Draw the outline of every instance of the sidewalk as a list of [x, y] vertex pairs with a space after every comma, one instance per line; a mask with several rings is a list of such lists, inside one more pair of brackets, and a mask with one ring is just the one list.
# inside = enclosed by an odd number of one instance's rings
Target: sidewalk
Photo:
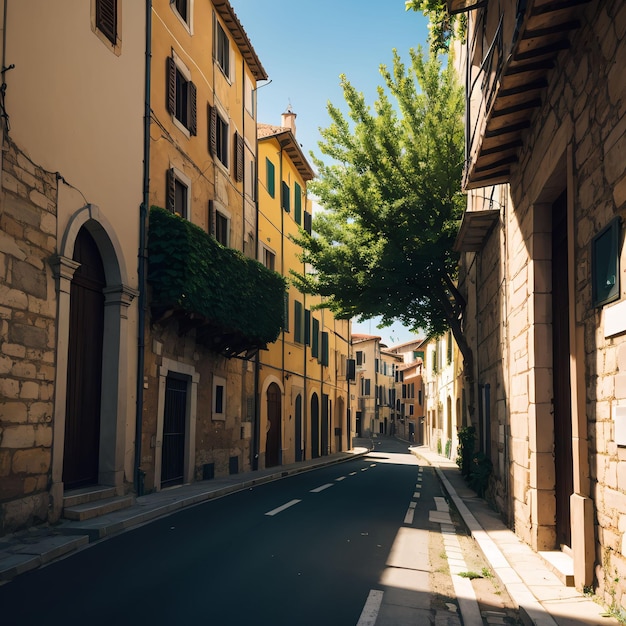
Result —
[[612, 617], [605, 617], [606, 611], [590, 597], [585, 596], [572, 587], [566, 586], [556, 574], [549, 562], [523, 542], [503, 523], [495, 512], [467, 486], [457, 465], [446, 457], [442, 457], [425, 446], [414, 446], [409, 449], [419, 458], [435, 468], [444, 488], [496, 576], [520, 610], [520, 615], [527, 626], [618, 626], [620, 622]]
[[132, 506], [85, 521], [62, 520], [58, 525], [46, 525], [0, 538], [0, 584], [73, 552], [92, 542], [143, 524], [186, 507], [295, 474], [346, 461], [365, 455], [370, 451], [371, 439], [355, 440], [351, 451], [337, 453], [289, 465], [242, 473], [167, 489], [136, 498]]

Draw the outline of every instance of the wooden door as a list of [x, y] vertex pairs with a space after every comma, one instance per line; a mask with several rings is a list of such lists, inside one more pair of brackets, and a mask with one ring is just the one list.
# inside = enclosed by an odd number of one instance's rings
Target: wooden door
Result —
[[266, 440], [266, 446], [265, 467], [273, 467], [280, 464], [281, 414], [281, 394], [280, 389], [276, 383], [272, 383], [267, 390], [267, 406], [268, 428]]
[[568, 269], [567, 206], [567, 196], [565, 192], [553, 204], [552, 235], [552, 296], [553, 318], [553, 377], [556, 496], [556, 529], [558, 545], [571, 546], [570, 510], [570, 497], [573, 492], [573, 463], [572, 440], [570, 364]]
[[311, 452], [312, 458], [318, 458], [320, 455], [320, 443], [319, 420], [319, 400], [318, 396], [315, 392], [311, 399]]
[[161, 466], [161, 488], [184, 483], [184, 466], [186, 431], [187, 399], [188, 382], [186, 379], [168, 375], [166, 381]]
[[89, 232], [84, 227], [77, 236], [73, 259], [81, 264], [74, 275], [70, 290], [70, 308], [65, 430], [63, 467], [63, 480], [66, 490], [98, 483], [100, 431], [100, 416], [104, 314], [104, 299], [105, 275], [102, 260], [96, 244]]

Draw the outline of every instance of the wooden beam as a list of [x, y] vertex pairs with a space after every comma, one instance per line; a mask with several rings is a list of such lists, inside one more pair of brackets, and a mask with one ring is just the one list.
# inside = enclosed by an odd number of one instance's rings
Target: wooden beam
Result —
[[530, 49], [525, 52], [519, 52], [514, 55], [515, 60], [524, 60], [546, 55], [553, 55], [559, 51], [569, 49], [571, 46], [570, 41], [566, 39], [567, 40], [561, 40], [543, 47]]
[[554, 26], [542, 28], [534, 30], [526, 30], [522, 35], [522, 40], [544, 37], [565, 32], [568, 32], [580, 28], [581, 24], [579, 20], [572, 20], [572, 21], [559, 24]]
[[514, 133], [519, 132], [526, 129], [530, 127], [530, 122], [527, 120], [511, 125], [495, 129], [485, 131], [485, 138], [491, 138], [506, 134]]
[[524, 102], [508, 107], [498, 110], [493, 110], [492, 114], [492, 118], [500, 117], [516, 113], [533, 108], [541, 107], [541, 98], [534, 98], [534, 99]]
[[546, 88], [548, 84], [546, 78], [542, 78], [537, 80], [514, 87], [507, 89], [501, 89], [498, 93], [498, 98], [510, 96], [519, 94], [534, 90], [540, 90]]

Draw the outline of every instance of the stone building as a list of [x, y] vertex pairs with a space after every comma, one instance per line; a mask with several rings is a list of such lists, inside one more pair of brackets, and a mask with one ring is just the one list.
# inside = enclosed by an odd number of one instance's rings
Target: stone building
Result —
[[569, 561], [576, 587], [593, 586], [607, 603], [618, 609], [626, 604], [626, 442], [626, 253], [623, 245], [626, 208], [626, 78], [623, 69], [626, 58], [626, 3], [617, 1], [563, 3], [550, 0], [469, 3], [451, 0], [450, 9], [468, 12], [468, 36], [456, 53], [467, 96], [465, 189], [468, 193], [468, 208], [461, 225], [456, 245], [462, 253], [460, 283], [468, 302], [464, 321], [475, 362], [475, 406], [467, 407], [479, 433], [479, 445], [494, 465], [489, 496], [519, 537], [548, 558], [558, 552], [559, 562]]
[[106, 485], [112, 493], [123, 493], [131, 482], [137, 346], [137, 251], [142, 172], [142, 124], [145, 40], [145, 16], [140, 3], [120, 2], [104, 16], [101, 2], [62, 4], [34, 1], [4, 3], [2, 61], [3, 72], [0, 237], [0, 534], [59, 517], [67, 491], [89, 484]]

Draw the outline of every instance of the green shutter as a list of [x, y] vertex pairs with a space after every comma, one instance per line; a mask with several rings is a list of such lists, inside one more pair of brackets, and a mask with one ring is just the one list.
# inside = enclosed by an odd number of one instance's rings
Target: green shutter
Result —
[[289, 294], [285, 292], [284, 297], [284, 312], [283, 329], [285, 332], [289, 332]]
[[307, 345], [311, 345], [311, 311], [307, 308], [304, 312], [304, 343]]
[[314, 358], [319, 356], [319, 321], [315, 318], [313, 318], [312, 323], [312, 329], [311, 350], [311, 354]]
[[322, 332], [322, 352], [321, 361], [322, 365], [327, 366], [329, 365], [329, 336], [328, 332]]
[[266, 186], [269, 194], [273, 199], [275, 196], [275, 168], [273, 163], [266, 157], [266, 167], [267, 177]]
[[303, 307], [301, 302], [294, 300], [294, 341], [298, 343], [303, 343]]
[[300, 185], [296, 182], [294, 185], [294, 219], [297, 224], [301, 225], [302, 219], [302, 190]]

